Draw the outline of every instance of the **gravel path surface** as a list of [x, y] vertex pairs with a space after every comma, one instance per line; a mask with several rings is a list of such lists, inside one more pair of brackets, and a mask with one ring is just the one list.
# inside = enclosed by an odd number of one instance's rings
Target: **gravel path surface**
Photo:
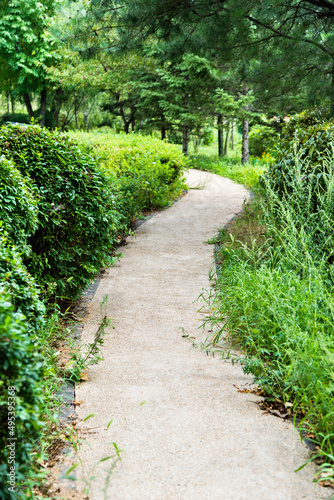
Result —
[[[199, 328], [204, 314], [197, 312], [201, 304], [195, 301], [203, 290], [209, 287], [208, 275], [213, 263], [212, 246], [204, 243], [223, 225], [239, 212], [248, 194], [244, 188], [227, 179], [193, 170], [188, 175], [188, 185], [196, 188], [171, 207], [145, 222], [122, 250], [124, 257], [104, 275], [92, 302], [83, 335], [84, 341], [91, 340], [98, 318], [99, 304], [105, 294], [109, 295], [108, 314], [116, 328], [107, 337], [103, 350], [104, 361], [88, 370], [89, 380], [78, 387], [76, 399], [85, 401], [78, 409], [79, 418], [83, 418], [92, 413], [96, 415], [80, 425], [84, 442], [80, 455], [83, 464], [78, 473], [79, 477], [87, 480], [93, 475], [91, 499], [138, 500], [272, 499], [277, 500], [327, 498], [330, 492], [311, 483], [314, 471], [312, 464], [297, 473], [293, 471], [309, 457], [307, 449], [290, 423], [261, 412], [255, 403], [259, 398], [252, 394], [238, 392], [236, 388], [251, 382], [251, 378], [244, 375], [240, 367], [206, 356], [203, 352], [193, 349], [183, 337], [181, 327], [188, 335], [203, 338]], [[114, 453], [113, 441], [123, 451], [108, 484], [107, 471], [112, 462], [107, 460], [92, 470], [99, 460]], [[106, 429], [111, 418], [114, 422]]]

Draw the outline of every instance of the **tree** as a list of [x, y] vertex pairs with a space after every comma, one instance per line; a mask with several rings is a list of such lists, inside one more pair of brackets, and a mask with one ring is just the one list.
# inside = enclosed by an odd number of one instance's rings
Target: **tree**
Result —
[[[250, 106], [254, 99], [253, 95], [246, 87], [238, 92], [236, 96], [232, 96], [222, 89], [217, 89], [215, 96], [215, 107], [220, 117], [225, 116], [229, 117], [229, 121], [239, 120], [243, 123], [242, 146], [242, 162], [245, 163], [249, 161], [248, 133], [249, 129], [249, 119], [255, 116], [256, 114], [250, 110]], [[221, 139], [219, 140], [219, 155], [222, 156], [222, 144], [220, 143]], [[219, 127], [223, 127], [221, 123]]]
[[54, 7], [52, 0], [44, 0], [42, 3], [36, 0], [6, 0], [0, 3], [0, 64], [5, 69], [4, 73], [9, 75], [10, 85], [15, 87], [15, 93], [23, 98], [30, 118], [34, 117], [30, 94], [40, 92], [40, 106], [41, 124], [44, 125], [46, 108], [47, 88], [47, 78], [45, 68], [51, 65], [57, 56], [55, 49], [55, 43], [46, 30], [49, 18], [53, 11]]
[[[134, 40], [141, 40], [153, 35], [162, 40], [169, 40], [169, 44], [175, 52], [184, 50], [186, 45], [190, 51], [205, 51], [206, 57], [213, 57], [225, 61], [232, 57], [237, 61], [239, 54], [254, 56], [254, 49], [259, 48], [256, 57], [265, 69], [269, 64], [273, 69], [278, 62], [277, 71], [289, 61], [290, 67], [286, 79], [280, 79], [281, 88], [279, 92], [282, 96], [287, 85], [290, 89], [303, 85], [307, 97], [312, 96], [317, 102], [330, 97], [331, 114], [334, 115], [334, 33], [332, 27], [332, 22], [334, 15], [334, 2], [327, 0], [277, 0], [273, 3], [269, 0], [258, 2], [254, 0], [194, 0], [190, 2], [186, 0], [136, 0], [130, 3], [114, 0], [112, 9], [107, 12], [112, 22], [123, 26], [120, 31], [123, 44], [127, 45]], [[203, 42], [199, 47], [192, 42], [199, 32]], [[100, 13], [105, 20], [104, 29], [108, 29], [108, 20]], [[270, 52], [274, 52], [274, 60], [270, 56]], [[280, 52], [281, 59], [276, 58]]]
[[207, 120], [208, 116], [212, 113], [213, 103], [213, 94], [218, 82], [217, 72], [212, 64], [205, 58], [197, 56], [193, 54], [185, 54], [178, 64], [165, 63], [162, 69], [159, 72], [163, 91], [159, 103], [167, 120], [182, 132], [183, 140], [183, 153], [188, 156], [189, 138], [190, 132], [200, 128]]

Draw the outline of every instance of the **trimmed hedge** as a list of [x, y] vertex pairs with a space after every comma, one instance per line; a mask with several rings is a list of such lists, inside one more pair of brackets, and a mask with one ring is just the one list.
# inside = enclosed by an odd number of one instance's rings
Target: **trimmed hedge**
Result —
[[[76, 298], [84, 287], [88, 285], [101, 266], [110, 262], [110, 252], [115, 241], [121, 217], [114, 208], [115, 197], [110, 184], [102, 173], [98, 169], [93, 159], [68, 142], [67, 138], [57, 133], [50, 132], [37, 126], [22, 127], [18, 126], [9, 126], [0, 128], [0, 154], [13, 161], [23, 176], [30, 179], [37, 194], [37, 230], [26, 240], [32, 251], [25, 262], [29, 270], [43, 288], [46, 297], [58, 298], [63, 297]], [[13, 231], [9, 225], [8, 232]]]
[[0, 158], [0, 221], [2, 220], [10, 238], [19, 248], [29, 254], [29, 248], [27, 245], [27, 239], [36, 231], [38, 223], [37, 220], [37, 193], [33, 191], [31, 183], [28, 179], [24, 177], [14, 165], [13, 162], [2, 156]]
[[[25, 268], [19, 255], [0, 227], [0, 367], [0, 483], [2, 487], [0, 498], [25, 498], [24, 494], [14, 493], [8, 489], [9, 483], [7, 473], [12, 471], [11, 466], [15, 466], [15, 475], [16, 483], [26, 482], [32, 466], [32, 457], [30, 453], [41, 435], [42, 424], [40, 418], [43, 412], [43, 404], [44, 400], [42, 391], [44, 371], [39, 334], [44, 325], [44, 315], [45, 309], [38, 296], [38, 291], [34, 281]], [[6, 445], [15, 443], [15, 465], [11, 461], [11, 448]], [[9, 421], [15, 423], [12, 435]], [[15, 391], [8, 391], [8, 387], [15, 387]], [[9, 441], [9, 437], [15, 437], [16, 441]]]
[[[57, 385], [57, 375], [51, 360], [52, 351], [47, 343], [50, 339], [43, 301], [77, 297], [101, 266], [111, 261], [111, 253], [120, 234], [127, 230], [132, 219], [145, 209], [169, 205], [184, 187], [182, 176], [186, 161], [178, 149], [151, 138], [133, 137], [113, 137], [100, 134], [80, 134], [83, 152], [65, 137], [36, 126], [8, 126], [0, 128], [0, 283], [0, 449], [0, 499], [26, 498], [25, 490], [37, 478], [33, 459], [41, 456], [40, 442], [46, 428], [42, 422], [51, 400], [51, 392]], [[7, 423], [11, 410], [8, 401], [15, 406], [16, 420], [15, 478], [19, 491], [11, 493], [7, 481], [10, 463], [10, 448], [6, 446], [10, 430]]]
[[[26, 482], [32, 463], [31, 452], [36, 441], [40, 438], [42, 425], [40, 418], [43, 407], [43, 397], [40, 380], [43, 376], [43, 359], [37, 348], [38, 344], [38, 338], [27, 334], [26, 319], [22, 314], [16, 312], [11, 300], [11, 296], [4, 288], [0, 288], [0, 361], [1, 365], [0, 378], [0, 477], [1, 491], [0, 498], [26, 498], [24, 494], [20, 495], [18, 491], [12, 494], [9, 488], [7, 473], [12, 471], [11, 467], [15, 466], [15, 479], [17, 486], [21, 482]], [[11, 448], [7, 445], [15, 443], [15, 462], [11, 461]], [[13, 434], [9, 421], [15, 423]], [[13, 435], [17, 441], [8, 440]], [[15, 391], [7, 389], [15, 387]], [[11, 419], [15, 413], [15, 421]]]
[[23, 264], [20, 256], [16, 249], [11, 244], [0, 225], [0, 282], [2, 285], [11, 296], [11, 300], [16, 312], [23, 314], [27, 320], [27, 331], [38, 331], [44, 324], [45, 307], [39, 297], [39, 292], [35, 282]]

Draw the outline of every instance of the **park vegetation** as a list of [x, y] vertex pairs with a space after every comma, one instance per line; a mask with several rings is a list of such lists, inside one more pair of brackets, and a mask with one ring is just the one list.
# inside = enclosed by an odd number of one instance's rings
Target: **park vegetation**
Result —
[[[334, 4], [329, 0], [285, 0], [256, 2], [252, 0], [148, 0], [98, 2], [78, 0], [3, 0], [0, 4], [0, 278], [0, 498], [33, 498], [44, 479], [40, 466], [47, 458], [50, 441], [58, 435], [59, 388], [63, 380], [81, 376], [77, 368], [62, 370], [57, 363], [58, 346], [70, 333], [65, 313], [100, 270], [117, 260], [117, 247], [131, 228], [134, 220], [148, 210], [169, 206], [184, 189], [183, 171], [189, 166], [226, 176], [252, 189], [256, 196], [238, 220], [214, 238], [220, 270], [214, 290], [206, 298], [214, 311], [209, 319], [216, 331], [204, 348], [241, 362], [245, 372], [253, 374], [260, 390], [271, 402], [299, 421], [318, 448], [317, 456], [323, 459], [321, 479], [334, 477], [333, 304], [334, 88]], [[8, 409], [15, 400], [17, 443], [15, 473], [20, 488], [14, 493], [7, 488], [10, 448], [6, 447]], [[240, 358], [234, 348], [242, 348], [244, 355]]]

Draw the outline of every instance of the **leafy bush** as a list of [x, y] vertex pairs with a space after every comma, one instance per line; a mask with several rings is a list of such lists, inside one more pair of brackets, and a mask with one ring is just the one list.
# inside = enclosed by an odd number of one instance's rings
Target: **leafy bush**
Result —
[[33, 191], [31, 183], [25, 178], [13, 164], [3, 156], [0, 159], [0, 221], [2, 220], [10, 238], [20, 249], [28, 253], [27, 238], [33, 234], [37, 228], [37, 206], [36, 195]]
[[331, 151], [332, 145], [334, 138], [334, 119], [329, 120], [322, 109], [316, 109], [311, 111], [307, 110], [302, 113], [291, 118], [289, 122], [284, 126], [279, 145], [276, 149], [275, 153], [276, 161], [267, 173], [267, 178], [272, 188], [282, 197], [285, 193], [289, 194], [296, 179], [296, 173], [307, 191], [309, 185], [315, 186], [322, 177], [326, 175], [326, 168], [328, 155]]
[[92, 155], [100, 165], [104, 173], [114, 185], [119, 196], [115, 201], [117, 209], [125, 216], [128, 222], [144, 210], [169, 205], [172, 201], [181, 191], [184, 186], [182, 176], [186, 163], [185, 158], [177, 147], [148, 136], [121, 134], [117, 135], [98, 133], [70, 133], [70, 137], [78, 144], [83, 151]]
[[[25, 498], [24, 494], [12, 494], [8, 487], [6, 472], [10, 471], [10, 448], [5, 445], [15, 443], [15, 475], [17, 484], [22, 481], [27, 482], [27, 477], [32, 466], [31, 450], [40, 435], [42, 425], [39, 420], [43, 410], [43, 397], [42, 393], [43, 377], [43, 360], [39, 351], [41, 347], [39, 334], [44, 325], [44, 306], [40, 301], [35, 283], [25, 268], [18, 253], [7, 239], [4, 231], [0, 228], [0, 367], [0, 482], [3, 487], [3, 498]], [[9, 441], [10, 431], [8, 424], [8, 416], [14, 416], [8, 411], [15, 411], [15, 423], [14, 436], [17, 441]], [[8, 408], [8, 400], [15, 409]], [[16, 389], [8, 392], [9, 386]]]
[[27, 321], [27, 331], [37, 331], [44, 325], [44, 318], [45, 308], [39, 297], [39, 293], [35, 282], [23, 264], [20, 256], [16, 249], [12, 246], [0, 225], [0, 281], [3, 287], [5, 286], [6, 292], [10, 294], [12, 303], [15, 308], [15, 311], [25, 316]]
[[27, 124], [31, 123], [30, 122], [30, 119], [28, 115], [24, 113], [6, 113], [0, 117], [0, 125], [2, 125], [8, 122]]
[[249, 150], [250, 154], [256, 157], [261, 157], [267, 151], [272, 149], [277, 141], [278, 137], [278, 133], [271, 127], [266, 126], [262, 125], [257, 125], [252, 127], [249, 136]]
[[[0, 378], [0, 479], [2, 494], [1, 498], [26, 498], [24, 494], [18, 492], [11, 494], [9, 488], [7, 473], [12, 471], [13, 462], [9, 445], [14, 443], [15, 449], [15, 474], [16, 484], [26, 481], [32, 466], [31, 452], [34, 444], [40, 435], [42, 425], [39, 418], [42, 411], [43, 399], [40, 380], [43, 376], [42, 358], [38, 351], [38, 338], [27, 333], [25, 316], [15, 311], [10, 294], [1, 286], [0, 291], [0, 361], [1, 365]], [[9, 419], [16, 424], [11, 435], [11, 427], [8, 423]], [[16, 441], [8, 440], [11, 436], [16, 437]], [[12, 419], [15, 412], [15, 420]], [[16, 388], [10, 391], [9, 388]]]
[[52, 133], [37, 126], [22, 127], [18, 126], [9, 126], [0, 128], [0, 153], [13, 161], [24, 177], [30, 178], [37, 193], [38, 229], [26, 240], [33, 250], [25, 262], [29, 270], [50, 296], [67, 296], [75, 298], [90, 281], [102, 265], [110, 260], [109, 255], [117, 233], [120, 217], [113, 205], [115, 197], [110, 184], [102, 173], [98, 170], [94, 161], [90, 156], [83, 154], [77, 147], [70, 145], [67, 139], [57, 133]]

